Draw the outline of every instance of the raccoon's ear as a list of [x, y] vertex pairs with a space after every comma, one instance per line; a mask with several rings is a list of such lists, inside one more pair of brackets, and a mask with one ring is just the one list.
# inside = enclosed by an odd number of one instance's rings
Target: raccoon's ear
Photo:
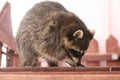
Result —
[[74, 37], [78, 39], [79, 38], [83, 38], [83, 31], [82, 30], [78, 30], [74, 32], [73, 35]]
[[91, 36], [91, 40], [93, 38], [95, 34], [95, 30], [88, 30]]
[[89, 30], [89, 31], [92, 35], [93, 37], [95, 34], [95, 30]]

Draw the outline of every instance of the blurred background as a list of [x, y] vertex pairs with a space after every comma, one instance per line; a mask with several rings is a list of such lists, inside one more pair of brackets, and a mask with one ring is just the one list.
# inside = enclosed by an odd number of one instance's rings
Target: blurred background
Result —
[[[95, 41], [97, 41], [98, 48], [98, 52], [96, 53], [106, 55], [107, 50], [106, 47], [106, 41], [112, 34], [112, 39], [114, 39], [118, 42], [116, 43], [115, 44], [117, 44], [117, 51], [113, 52], [114, 53], [116, 54], [118, 51], [118, 49], [120, 45], [120, 0], [48, 0], [51, 1], [55, 1], [60, 3], [68, 10], [76, 14], [79, 18], [83, 20], [83, 21], [87, 26], [89, 29], [93, 29], [96, 32], [94, 37]], [[0, 0], [0, 11], [1, 13], [4, 8], [4, 6], [6, 3], [7, 1], [10, 5], [10, 14], [11, 30], [12, 30], [11, 34], [13, 37], [14, 38], [18, 29], [20, 22], [24, 16], [27, 11], [35, 4], [42, 1], [46, 1], [44, 0]], [[106, 60], [104, 60], [99, 63], [103, 65], [104, 66], [106, 66]], [[4, 45], [5, 47], [8, 46], [7, 43], [4, 42]], [[112, 55], [114, 56], [109, 56], [111, 57], [116, 58], [116, 55]], [[1, 65], [6, 66], [7, 63], [4, 63]], [[114, 43], [110, 46], [112, 46], [114, 47]], [[6, 62], [6, 58], [5, 56], [5, 61], [2, 62]], [[14, 52], [14, 49], [13, 50]]]

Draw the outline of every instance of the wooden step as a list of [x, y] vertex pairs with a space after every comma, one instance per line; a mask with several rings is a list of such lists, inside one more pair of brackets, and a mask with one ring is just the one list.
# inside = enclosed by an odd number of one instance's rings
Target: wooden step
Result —
[[41, 68], [35, 67], [37, 68], [25, 67], [27, 68], [23, 67], [22, 68], [16, 67], [10, 67], [6, 68], [0, 68], [0, 80], [120, 80], [120, 67], [90, 67], [74, 68], [66, 68], [68, 67], [60, 68], [55, 67], [51, 68]]

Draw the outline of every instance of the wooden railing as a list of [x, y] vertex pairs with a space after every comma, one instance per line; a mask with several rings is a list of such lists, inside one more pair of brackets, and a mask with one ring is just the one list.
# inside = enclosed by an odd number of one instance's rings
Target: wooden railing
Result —
[[[86, 56], [83, 57], [83, 61], [87, 61], [88, 65], [87, 63], [87, 66], [120, 66], [120, 48], [118, 42], [118, 41], [114, 36], [110, 35], [106, 41], [106, 53], [101, 53], [97, 50], [99, 50], [98, 43], [98, 41], [94, 39], [90, 42], [90, 45], [87, 52]], [[103, 65], [100, 63], [105, 62]]]
[[[49, 68], [31, 67], [19, 67], [20, 62], [19, 61], [18, 53], [16, 53], [16, 49], [15, 40], [12, 34], [11, 22], [10, 11], [10, 4], [7, 2], [0, 14], [0, 67], [1, 65], [0, 72], [0, 80], [120, 80], [120, 47], [119, 47], [117, 39], [114, 36], [110, 35], [108, 39], [106, 41], [106, 54], [105, 52], [102, 56], [99, 51], [98, 41], [94, 39], [90, 42], [90, 45], [86, 54], [82, 59], [83, 64], [87, 65], [85, 66], [87, 67], [74, 68], [70, 68], [66, 67], [62, 68], [58, 67]], [[3, 53], [6, 57], [6, 67], [8, 68], [2, 68], [1, 63]], [[102, 64], [100, 63], [104, 62], [107, 64]], [[4, 47], [6, 51], [3, 50], [3, 46]], [[99, 67], [101, 66], [107, 66], [105, 67]], [[114, 66], [116, 67], [113, 67]]]
[[26, 67], [22, 68], [15, 68], [11, 67], [13, 68], [7, 67], [9, 68], [1, 68], [0, 71], [0, 80], [120, 80], [120, 67], [90, 67], [82, 68], [84, 67], [80, 68], [32, 68], [28, 67], [24, 68]]
[[[118, 41], [114, 36], [110, 35], [108, 39], [106, 41], [106, 51], [102, 56], [100, 52], [99, 53], [99, 48], [98, 41], [94, 39], [90, 42], [90, 45], [86, 54], [82, 59], [83, 64], [85, 64], [87, 66], [120, 66], [120, 47], [118, 43]], [[6, 2], [6, 3], [3, 9], [0, 13], [0, 64], [1, 66], [1, 62], [2, 56], [3, 54], [7, 56], [6, 57], [7, 67], [13, 67], [11, 66], [18, 67], [19, 65], [19, 60], [18, 53], [16, 53], [16, 49], [15, 40], [12, 33], [11, 20], [11, 15], [10, 17], [11, 12], [10, 3]], [[1, 49], [4, 47], [6, 48], [6, 51], [5, 52]], [[105, 62], [104, 63], [104, 64], [101, 63]]]

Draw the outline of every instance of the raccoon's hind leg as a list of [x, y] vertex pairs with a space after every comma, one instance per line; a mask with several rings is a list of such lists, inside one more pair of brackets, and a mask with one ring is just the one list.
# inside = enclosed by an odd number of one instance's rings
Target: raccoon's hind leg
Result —
[[35, 57], [28, 56], [23, 59], [21, 61], [22, 66], [29, 66], [33, 67], [37, 66], [37, 58]]
[[40, 57], [38, 58], [38, 62], [39, 62], [41, 67], [57, 67], [58, 65], [58, 63], [56, 63], [46, 60], [45, 58]]
[[29, 47], [29, 48], [24, 49], [20, 50], [21, 52], [20, 51], [19, 56], [21, 61], [21, 65], [24, 66], [29, 66], [33, 67], [37, 66], [37, 55], [38, 57], [37, 53], [33, 52], [35, 51]]

